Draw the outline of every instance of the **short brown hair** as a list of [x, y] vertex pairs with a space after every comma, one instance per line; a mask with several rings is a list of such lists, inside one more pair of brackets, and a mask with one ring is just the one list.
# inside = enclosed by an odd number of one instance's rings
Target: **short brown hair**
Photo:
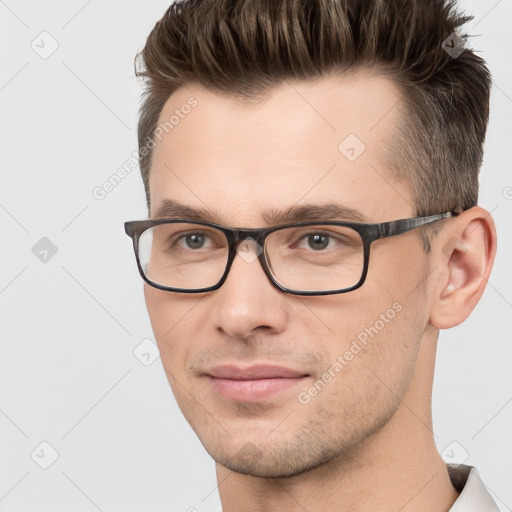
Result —
[[[181, 0], [172, 4], [154, 27], [135, 62], [137, 76], [144, 77], [145, 85], [138, 128], [139, 151], [152, 139], [164, 104], [172, 93], [187, 83], [197, 83], [217, 93], [231, 95], [246, 101], [262, 98], [275, 86], [288, 79], [315, 79], [334, 71], [343, 72], [361, 67], [370, 67], [389, 76], [399, 87], [405, 100], [397, 107], [400, 124], [386, 146], [384, 157], [387, 169], [407, 178], [412, 187], [417, 215], [467, 209], [478, 203], [478, 175], [483, 155], [483, 145], [488, 121], [491, 77], [483, 59], [467, 48], [459, 55], [450, 54], [443, 42], [450, 41], [448, 47], [468, 37], [456, 35], [457, 29], [473, 18], [459, 13], [454, 0]], [[152, 152], [147, 150], [140, 154], [140, 166], [149, 208], [149, 176]]]

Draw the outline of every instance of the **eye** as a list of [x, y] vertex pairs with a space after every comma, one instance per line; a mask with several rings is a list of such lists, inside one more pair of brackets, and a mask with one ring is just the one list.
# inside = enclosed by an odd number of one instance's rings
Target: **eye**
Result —
[[200, 249], [205, 247], [205, 242], [209, 240], [209, 237], [203, 233], [194, 232], [192, 233], [188, 233], [179, 237], [176, 242], [183, 247], [183, 245], [188, 249]]
[[329, 246], [330, 236], [322, 233], [317, 233], [315, 234], [311, 234], [306, 237], [307, 242], [308, 246], [314, 250], [322, 250]]
[[323, 232], [314, 232], [306, 234], [302, 237], [296, 245], [300, 248], [312, 249], [314, 251], [321, 251], [327, 248], [331, 248], [335, 246], [335, 241], [340, 242], [340, 239], [334, 238], [331, 234]]

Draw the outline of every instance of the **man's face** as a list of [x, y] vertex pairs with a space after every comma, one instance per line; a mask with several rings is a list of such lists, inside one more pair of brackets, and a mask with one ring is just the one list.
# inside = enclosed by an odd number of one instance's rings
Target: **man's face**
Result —
[[[345, 294], [305, 297], [283, 293], [270, 283], [257, 260], [248, 263], [237, 255], [225, 284], [216, 291], [199, 294], [168, 293], [145, 285], [145, 298], [166, 373], [181, 410], [211, 456], [222, 465], [239, 472], [262, 476], [283, 476], [301, 473], [357, 448], [395, 414], [413, 378], [419, 346], [429, 319], [422, 281], [429, 271], [418, 230], [372, 243], [368, 277], [361, 288]], [[366, 222], [381, 222], [414, 216], [413, 200], [408, 183], [385, 171], [381, 155], [385, 141], [394, 133], [399, 90], [385, 78], [359, 72], [336, 79], [326, 78], [309, 83], [295, 82], [275, 88], [267, 101], [251, 106], [192, 85], [170, 96], [159, 119], [163, 123], [193, 95], [199, 103], [155, 147], [150, 177], [151, 217], [164, 200], [170, 199], [190, 207], [210, 210], [212, 221], [225, 226], [250, 228], [267, 227], [262, 212], [282, 211], [294, 206], [336, 203], [361, 212]], [[272, 392], [262, 383], [235, 383], [211, 377], [222, 364], [243, 370], [258, 364], [289, 368], [295, 377], [280, 381]], [[352, 133], [366, 145], [365, 151], [353, 136], [339, 146]]]

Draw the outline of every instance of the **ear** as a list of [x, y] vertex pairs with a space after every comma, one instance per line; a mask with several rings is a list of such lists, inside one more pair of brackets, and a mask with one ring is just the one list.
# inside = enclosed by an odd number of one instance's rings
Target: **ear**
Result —
[[448, 220], [444, 229], [440, 232], [432, 245], [433, 265], [440, 267], [440, 278], [436, 281], [431, 312], [430, 323], [438, 329], [446, 329], [460, 324], [466, 319], [475, 307], [482, 295], [490, 275], [496, 252], [496, 232], [494, 222], [489, 212], [479, 207], [474, 207]]

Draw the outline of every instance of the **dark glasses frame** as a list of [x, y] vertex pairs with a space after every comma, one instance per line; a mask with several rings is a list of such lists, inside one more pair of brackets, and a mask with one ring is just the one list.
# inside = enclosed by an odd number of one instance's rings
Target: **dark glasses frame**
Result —
[[[125, 233], [132, 238], [135, 255], [139, 272], [144, 281], [151, 286], [161, 290], [182, 293], [202, 293], [216, 290], [220, 288], [226, 280], [235, 257], [238, 244], [250, 236], [264, 249], [258, 256], [258, 260], [271, 283], [281, 291], [295, 295], [310, 296], [329, 295], [349, 292], [362, 286], [366, 279], [369, 267], [370, 247], [374, 241], [385, 238], [402, 234], [419, 227], [441, 220], [458, 215], [458, 212], [446, 212], [439, 214], [398, 220], [374, 224], [364, 223], [329, 221], [317, 221], [294, 223], [259, 229], [249, 229], [229, 228], [213, 223], [191, 219], [154, 219], [124, 222]], [[293, 290], [284, 287], [275, 280], [269, 268], [265, 253], [265, 239], [269, 234], [286, 228], [301, 227], [312, 225], [331, 225], [351, 228], [360, 234], [363, 244], [363, 269], [359, 281], [351, 287], [336, 290], [316, 291]], [[228, 256], [225, 271], [217, 283], [209, 287], [198, 289], [188, 289], [169, 287], [155, 283], [147, 278], [141, 266], [138, 251], [140, 237], [145, 230], [159, 225], [184, 222], [215, 228], [224, 233], [228, 242]]]

